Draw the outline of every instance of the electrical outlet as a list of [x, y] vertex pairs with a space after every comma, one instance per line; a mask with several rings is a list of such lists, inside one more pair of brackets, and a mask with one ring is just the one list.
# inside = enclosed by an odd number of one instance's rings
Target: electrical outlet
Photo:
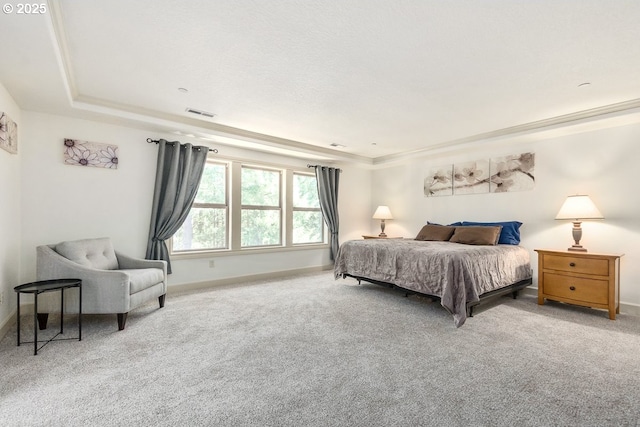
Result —
[[215, 264], [214, 260], [209, 260], [209, 268], [214, 268]]

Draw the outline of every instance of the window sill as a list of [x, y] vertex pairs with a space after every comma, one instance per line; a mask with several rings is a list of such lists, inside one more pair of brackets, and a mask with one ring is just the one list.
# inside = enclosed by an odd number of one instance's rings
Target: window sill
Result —
[[305, 250], [322, 250], [331, 248], [329, 244], [302, 244], [300, 245], [285, 247], [284, 246], [272, 247], [245, 248], [238, 250], [225, 249], [217, 250], [201, 251], [179, 252], [170, 254], [171, 260], [190, 259], [197, 259], [230, 256], [236, 256], [273, 253], [282, 252], [287, 252]]

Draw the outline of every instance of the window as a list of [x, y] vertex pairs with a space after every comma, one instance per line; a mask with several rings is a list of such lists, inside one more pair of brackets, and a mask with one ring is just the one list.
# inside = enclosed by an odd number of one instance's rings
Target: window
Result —
[[319, 202], [316, 179], [315, 175], [309, 175], [297, 173], [293, 173], [293, 199], [292, 203], [293, 219], [292, 244], [322, 243], [324, 239], [324, 224]]
[[289, 168], [230, 160], [225, 161], [216, 157], [215, 161], [207, 161], [195, 201], [185, 222], [171, 240], [170, 245], [172, 254], [183, 254], [207, 252], [234, 252], [323, 245], [327, 244], [327, 230], [323, 220], [318, 198], [316, 178], [314, 173]]
[[227, 186], [227, 163], [208, 162], [205, 166], [200, 185], [194, 203], [188, 216], [181, 228], [175, 233], [172, 239], [172, 252], [178, 252], [200, 250], [223, 249], [228, 248], [228, 209]]
[[282, 241], [281, 226], [282, 222], [281, 195], [281, 172], [277, 170], [272, 170], [243, 166], [241, 177], [241, 222], [242, 226], [241, 247], [280, 245]]

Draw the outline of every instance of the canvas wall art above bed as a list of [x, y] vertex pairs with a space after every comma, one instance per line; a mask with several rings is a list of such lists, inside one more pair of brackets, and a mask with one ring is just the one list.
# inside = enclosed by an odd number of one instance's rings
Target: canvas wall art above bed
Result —
[[494, 223], [477, 223], [461, 222], [447, 226], [432, 224], [425, 225], [414, 239], [372, 239], [346, 241], [339, 249], [334, 268], [334, 278], [352, 277], [378, 284], [385, 284], [439, 299], [441, 305], [452, 315], [456, 328], [464, 324], [474, 305], [489, 297], [516, 292], [532, 283], [532, 274], [529, 251], [519, 245], [520, 239], [519, 228], [522, 223], [515, 221]]
[[430, 168], [424, 181], [424, 195], [428, 197], [455, 195], [487, 193], [498, 193], [531, 190], [535, 184], [535, 153], [528, 153], [519, 154], [445, 165]]

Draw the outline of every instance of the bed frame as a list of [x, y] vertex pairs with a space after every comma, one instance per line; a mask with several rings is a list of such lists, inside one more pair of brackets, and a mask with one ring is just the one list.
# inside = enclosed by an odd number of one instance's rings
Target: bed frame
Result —
[[[528, 278], [505, 287], [493, 290], [485, 293], [479, 296], [479, 301], [467, 302], [466, 307], [467, 317], [473, 317], [473, 311], [474, 307], [484, 304], [494, 299], [508, 294], [512, 294], [513, 299], [516, 299], [519, 291], [524, 288], [532, 284], [532, 278]], [[391, 283], [376, 280], [359, 276], [355, 276], [348, 274], [341, 274], [342, 278], [351, 277], [357, 280], [359, 285], [364, 281], [385, 287], [399, 290], [405, 293], [405, 297], [412, 295], [417, 295], [427, 297], [438, 302], [440, 301], [440, 297], [434, 295], [426, 294], [412, 290], [407, 289]]]

